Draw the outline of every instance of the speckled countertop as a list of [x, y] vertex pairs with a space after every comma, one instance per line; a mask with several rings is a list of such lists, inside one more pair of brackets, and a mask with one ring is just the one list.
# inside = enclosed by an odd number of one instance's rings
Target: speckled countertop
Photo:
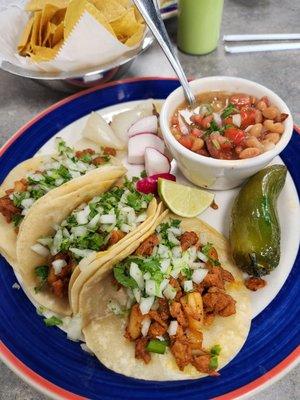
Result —
[[[195, 77], [214, 75], [227, 75], [244, 77], [258, 82], [270, 88], [282, 97], [291, 109], [295, 122], [300, 125], [300, 51], [273, 52], [232, 55], [225, 54], [221, 41], [219, 47], [215, 52], [205, 56], [195, 57], [179, 53], [179, 57], [188, 76]], [[299, 30], [300, 0], [225, 0], [225, 6], [223, 22], [223, 33], [229, 34], [240, 33], [277, 33], [286, 32], [295, 33]], [[62, 99], [65, 95], [40, 86], [33, 82], [12, 76], [0, 70], [0, 146], [21, 126], [43, 109]], [[5, 366], [0, 363], [0, 400], [42, 400], [47, 398], [24, 383]], [[300, 366], [291, 372], [278, 382], [250, 398], [258, 400], [298, 400], [300, 396]], [[127, 76], [174, 76], [172, 71], [157, 45], [156, 45], [135, 62]], [[176, 38], [176, 18], [167, 22], [167, 27], [174, 42]], [[9, 0], [0, 0], [0, 8], [10, 3], [15, 3]]]

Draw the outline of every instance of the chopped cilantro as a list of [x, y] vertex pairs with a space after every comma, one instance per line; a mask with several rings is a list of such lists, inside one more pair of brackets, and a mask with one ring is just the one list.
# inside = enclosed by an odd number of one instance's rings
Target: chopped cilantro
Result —
[[47, 281], [48, 276], [49, 272], [49, 267], [46, 265], [42, 265], [44, 266], [37, 266], [35, 269], [35, 273], [38, 278], [39, 282], [38, 287], [37, 285], [34, 289], [36, 293], [37, 293], [43, 289]]
[[68, 170], [64, 165], [60, 165], [60, 166], [57, 170], [57, 172], [60, 176], [61, 177], [65, 180], [71, 180], [72, 178], [72, 177]]
[[143, 170], [140, 175], [142, 179], [143, 178], [146, 178], [147, 176], [147, 174], [145, 170]]
[[65, 141], [61, 139], [60, 139], [57, 144], [57, 151], [58, 151], [60, 155], [71, 153], [73, 153], [73, 149], [72, 148], [67, 146]]
[[234, 105], [231, 103], [228, 104], [228, 105], [223, 111], [221, 115], [221, 118], [224, 119], [228, 117], [230, 115], [236, 110]]
[[210, 360], [209, 367], [212, 370], [216, 370], [218, 367], [218, 356], [212, 356]]
[[88, 249], [92, 250], [99, 251], [105, 242], [104, 237], [98, 233], [96, 232], [90, 232], [84, 236], [79, 237], [75, 242], [74, 246], [77, 248], [82, 249]]
[[63, 323], [63, 321], [55, 316], [53, 316], [49, 318], [45, 318], [44, 321], [45, 325], [48, 327], [56, 326], [64, 324]]
[[187, 279], [188, 280], [190, 280], [192, 277], [193, 272], [192, 271], [190, 268], [186, 267], [181, 270], [181, 271], [183, 274]]
[[218, 344], [214, 346], [213, 346], [210, 351], [211, 355], [215, 355], [218, 356], [220, 354], [221, 350], [221, 346]]
[[30, 197], [36, 200], [42, 197], [42, 195], [43, 197], [45, 193], [46, 192], [41, 189], [34, 189], [30, 190]]
[[22, 202], [26, 197], [27, 199], [27, 192], [18, 192], [13, 194], [13, 202], [16, 207], [20, 207]]
[[23, 219], [24, 217], [23, 215], [19, 214], [14, 214], [12, 217], [12, 221], [15, 227], [18, 227]]
[[120, 265], [115, 266], [113, 270], [114, 276], [117, 281], [123, 286], [133, 289], [138, 287], [137, 283], [136, 282], [133, 278], [126, 274], [127, 271], [126, 270], [125, 266], [123, 266], [119, 264]]
[[214, 265], [216, 266], [220, 266], [221, 264], [216, 258], [212, 257], [211, 252], [212, 248], [213, 250], [213, 245], [210, 243], [208, 243], [202, 247], [201, 252], [208, 257], [210, 262]]

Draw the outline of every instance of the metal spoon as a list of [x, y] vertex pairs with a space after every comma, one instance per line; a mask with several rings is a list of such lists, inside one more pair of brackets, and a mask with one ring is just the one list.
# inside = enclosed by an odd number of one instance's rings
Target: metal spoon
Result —
[[133, 0], [136, 6], [140, 12], [159, 44], [168, 59], [178, 78], [183, 88], [186, 99], [190, 105], [194, 105], [196, 101], [193, 93], [192, 92], [185, 74], [179, 61], [173, 50], [168, 34], [163, 23], [159, 9], [157, 5], [156, 0]]

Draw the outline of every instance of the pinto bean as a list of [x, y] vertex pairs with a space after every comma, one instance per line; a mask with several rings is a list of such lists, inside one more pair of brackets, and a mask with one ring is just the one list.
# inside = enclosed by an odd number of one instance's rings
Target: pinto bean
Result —
[[194, 142], [191, 149], [193, 151], [197, 151], [203, 148], [204, 144], [204, 143], [203, 139], [199, 138], [196, 138], [194, 141]]
[[257, 138], [253, 136], [251, 136], [245, 140], [245, 143], [246, 147], [251, 148], [257, 148], [261, 151], [263, 150], [263, 146]]
[[267, 105], [265, 101], [261, 100], [256, 104], [256, 108], [261, 111], [265, 110], [267, 107]]
[[262, 111], [263, 116], [268, 119], [274, 120], [280, 113], [277, 107], [273, 106], [269, 106], [263, 110]]
[[253, 125], [249, 131], [249, 133], [251, 136], [258, 137], [261, 135], [262, 129], [263, 127], [261, 123], [255, 123], [257, 124]]
[[263, 119], [263, 116], [261, 111], [260, 110], [256, 110], [255, 113], [255, 123], [261, 123]]
[[268, 119], [266, 120], [265, 120], [263, 124], [265, 129], [271, 132], [273, 132], [281, 134], [284, 132], [284, 128], [283, 124], [279, 122], [275, 123], [274, 122], [273, 120]]
[[273, 143], [276, 144], [279, 142], [280, 138], [280, 137], [279, 133], [273, 132], [269, 133], [265, 135], [265, 140], [269, 140], [268, 141]]
[[254, 147], [250, 147], [241, 151], [240, 155], [239, 153], [239, 158], [242, 159], [246, 159], [254, 157], [259, 155], [261, 152], [258, 148]]

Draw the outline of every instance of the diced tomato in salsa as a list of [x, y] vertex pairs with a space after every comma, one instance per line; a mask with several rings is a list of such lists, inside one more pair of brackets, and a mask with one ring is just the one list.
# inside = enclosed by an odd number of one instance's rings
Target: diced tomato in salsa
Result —
[[[266, 107], [272, 107], [276, 109], [277, 107], [271, 104], [270, 100], [265, 96], [259, 99], [244, 93], [212, 92], [198, 94], [196, 107], [191, 108], [186, 102], [174, 113], [171, 119], [171, 130], [176, 139], [181, 144], [188, 149], [193, 152], [203, 156], [228, 160], [243, 159], [256, 156], [268, 150], [278, 142], [278, 135], [283, 134], [268, 135], [272, 130], [272, 122], [274, 125], [274, 132], [284, 132], [284, 122], [288, 115], [284, 114], [278, 109], [270, 115], [276, 114], [272, 121], [268, 121], [268, 131], [263, 123], [268, 119], [261, 110], [262, 102], [264, 102]], [[182, 110], [190, 114], [185, 131], [181, 132], [178, 122], [178, 112]], [[252, 130], [251, 126], [255, 126]]]

